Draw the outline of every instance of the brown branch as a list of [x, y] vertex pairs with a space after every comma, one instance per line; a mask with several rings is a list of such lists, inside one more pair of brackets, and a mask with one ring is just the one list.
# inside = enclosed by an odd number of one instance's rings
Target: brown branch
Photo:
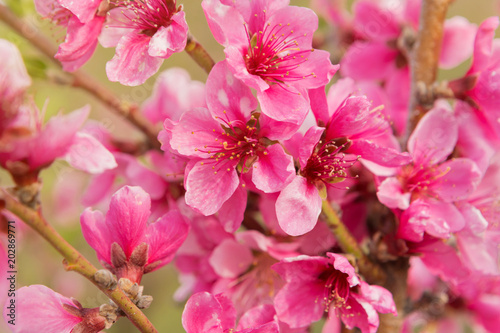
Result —
[[[126, 103], [118, 98], [114, 93], [101, 83], [83, 71], [79, 70], [68, 74], [72, 77], [72, 85], [86, 91], [106, 105], [113, 111], [122, 116], [148, 137], [150, 147], [160, 150], [160, 144], [157, 139], [158, 132], [155, 127], [140, 113], [137, 105]], [[0, 20], [4, 22], [14, 30], [14, 31], [27, 40], [36, 48], [50, 59], [53, 63], [62, 68], [61, 63], [53, 57], [57, 52], [58, 48], [54, 43], [36, 29], [30, 28], [30, 24], [26, 21], [18, 17], [6, 6], [0, 4]]]
[[411, 78], [411, 93], [409, 109], [409, 116], [407, 128], [407, 137], [409, 136], [419, 121], [423, 116], [432, 106], [434, 101], [433, 94], [429, 93], [436, 79], [437, 72], [442, 40], [444, 23], [448, 6], [452, 0], [423, 0], [420, 17], [420, 24], [415, 45], [410, 62]]
[[44, 238], [53, 247], [64, 257], [64, 265], [66, 270], [70, 271], [74, 271], [82, 275], [88, 279], [114, 302], [125, 314], [136, 327], [142, 332], [153, 333], [158, 332], [150, 321], [119, 287], [112, 290], [104, 288], [94, 277], [97, 270], [86, 258], [73, 247], [42, 217], [40, 213], [23, 205], [19, 202], [3, 188], [0, 188], [0, 202], [4, 202], [5, 208], [17, 216]]

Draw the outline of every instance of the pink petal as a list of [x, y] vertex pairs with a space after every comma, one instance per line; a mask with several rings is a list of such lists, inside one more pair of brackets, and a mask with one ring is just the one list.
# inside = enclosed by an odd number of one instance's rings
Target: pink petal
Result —
[[174, 53], [182, 52], [186, 46], [188, 27], [185, 18], [185, 11], [180, 11], [171, 16], [171, 24], [167, 27], [160, 27], [156, 33], [152, 36], [148, 51], [149, 55], [153, 57], [159, 57], [165, 59], [169, 57]]
[[246, 328], [250, 328], [259, 325], [263, 325], [272, 321], [274, 321], [275, 311], [274, 307], [270, 304], [263, 304], [253, 308], [247, 311], [240, 319], [238, 323], [237, 330], [245, 329]]
[[128, 258], [137, 245], [143, 242], [147, 224], [147, 220], [150, 214], [151, 202], [150, 197], [141, 187], [124, 186], [112, 196], [108, 211], [106, 215], [106, 222], [116, 241], [123, 249]]
[[215, 248], [210, 256], [209, 261], [213, 269], [220, 277], [227, 278], [236, 278], [250, 267], [254, 259], [251, 250], [247, 247], [231, 239], [226, 239]]
[[148, 50], [151, 37], [144, 34], [139, 34], [134, 31], [129, 33], [121, 38], [117, 46], [115, 56], [106, 64], [106, 72], [110, 81], [115, 82], [130, 86], [136, 86], [144, 83], [150, 77], [158, 71], [163, 61], [161, 58], [153, 57], [148, 54]]
[[[31, 85], [31, 79], [26, 70], [21, 53], [14, 44], [4, 39], [0, 39], [0, 53], [4, 56], [2, 65], [0, 68], [0, 77], [3, 77], [0, 81], [0, 95], [2, 99], [0, 106], [23, 94], [26, 89]], [[2, 113], [6, 111], [3, 110], [0, 114], [0, 119], [4, 119]], [[4, 124], [0, 125], [0, 130], [4, 125]]]
[[465, 220], [459, 210], [453, 204], [432, 200], [425, 200], [429, 205], [429, 214], [430, 216], [426, 228], [426, 232], [431, 235], [438, 238], [448, 238], [451, 232], [456, 232], [464, 228], [465, 224]]
[[399, 228], [397, 234], [398, 237], [415, 242], [419, 242], [423, 240], [425, 230], [429, 220], [431, 217], [429, 210], [429, 204], [421, 199], [417, 199], [411, 203], [408, 209], [403, 212], [400, 218]]
[[[28, 332], [65, 333], [70, 333], [76, 325], [82, 321], [82, 318], [72, 315], [64, 309], [63, 305], [77, 307], [70, 299], [63, 296], [42, 285], [32, 285], [30, 286], [21, 288], [16, 292], [17, 300], [17, 317], [15, 322], [15, 326], [11, 325], [10, 328], [15, 333]], [[4, 308], [4, 317], [7, 322], [10, 318], [6, 316], [8, 310]]]
[[124, 21], [125, 23], [128, 17], [133, 17], [133, 12], [123, 7], [118, 7], [112, 9], [107, 12], [106, 24], [98, 38], [99, 42], [103, 47], [107, 48], [112, 47], [116, 47], [120, 41], [121, 38], [126, 35], [131, 31], [130, 27], [124, 26]]
[[210, 165], [202, 165], [201, 162], [196, 162], [190, 171], [186, 175], [185, 185], [186, 191], [185, 200], [188, 205], [198, 210], [203, 214], [207, 216], [216, 213], [227, 200], [232, 196], [239, 184], [239, 179], [233, 162], [220, 163], [214, 170]]
[[249, 120], [251, 111], [257, 109], [257, 101], [250, 89], [238, 79], [234, 75], [225, 60], [216, 64], [210, 73], [207, 79], [207, 104], [211, 114], [220, 118], [222, 122], [229, 120], [230, 121], [239, 120], [245, 123]]
[[[370, 304], [366, 302], [361, 299], [358, 299], [357, 295], [353, 293], [348, 299], [345, 307], [340, 308], [340, 318], [347, 328], [352, 329], [355, 327], [358, 327], [362, 333], [376, 333], [379, 325], [379, 320], [378, 315], [374, 308]], [[333, 318], [333, 313], [330, 313], [329, 316]]]
[[325, 309], [325, 305], [322, 301], [322, 297], [325, 291], [325, 285], [319, 280], [305, 282], [301, 281], [292, 281], [286, 284], [278, 293], [275, 298], [274, 303], [277, 315], [280, 320], [286, 323], [292, 328], [297, 328], [306, 326], [320, 319], [324, 313]]
[[305, 134], [300, 144], [299, 149], [299, 160], [301, 169], [305, 168], [308, 160], [311, 156], [314, 150], [325, 130], [324, 127], [312, 126]]
[[464, 200], [470, 195], [478, 185], [482, 177], [482, 174], [476, 164], [471, 160], [464, 158], [458, 158], [447, 161], [439, 166], [439, 167], [435, 172], [436, 175], [444, 175], [438, 180], [428, 187], [444, 201], [448, 202]]
[[360, 294], [362, 298], [371, 304], [377, 312], [384, 313], [391, 313], [397, 316], [397, 311], [396, 306], [394, 302], [392, 294], [386, 289], [382, 287], [375, 285], [370, 285], [363, 281], [360, 281]]
[[91, 173], [101, 173], [106, 170], [115, 168], [117, 165], [115, 158], [100, 142], [90, 135], [78, 132], [75, 136], [73, 143], [66, 154], [66, 159], [70, 165], [78, 169]]
[[393, 72], [394, 67], [397, 54], [397, 51], [389, 48], [385, 43], [369, 42], [355, 41], [350, 47], [345, 54], [341, 63], [341, 71], [343, 75], [356, 80], [373, 80], [382, 79], [389, 76], [388, 74]]
[[265, 153], [259, 154], [259, 160], [253, 165], [252, 174], [252, 181], [258, 189], [266, 193], [273, 193], [281, 190], [290, 182], [295, 175], [295, 170], [292, 156], [286, 154], [281, 145], [276, 144], [267, 147]]
[[80, 221], [83, 235], [88, 244], [96, 251], [99, 260], [107, 263], [111, 265], [110, 253], [111, 245], [114, 240], [113, 234], [109, 229], [102, 212], [98, 211], [92, 211], [89, 207], [81, 214]]
[[237, 188], [230, 198], [223, 204], [219, 210], [218, 214], [220, 222], [224, 228], [227, 232], [232, 233], [236, 231], [240, 226], [244, 218], [244, 214], [246, 209], [247, 203], [247, 190], [242, 186], [238, 186]]
[[409, 164], [412, 160], [411, 156], [406, 152], [401, 152], [395, 149], [387, 147], [382, 146], [374, 142], [367, 140], [354, 140], [348, 150], [349, 153], [354, 154], [360, 155], [364, 159], [368, 160], [380, 165], [388, 167], [394, 167], [401, 166]]
[[474, 46], [473, 62], [469, 71], [468, 70], [468, 74], [475, 73], [482, 71], [486, 69], [489, 63], [492, 52], [492, 42], [495, 35], [495, 31], [500, 23], [498, 17], [490, 17], [483, 21], [480, 25], [475, 39]]
[[241, 14], [233, 7], [222, 4], [222, 0], [202, 0], [202, 6], [210, 29], [215, 39], [224, 46], [247, 42], [247, 38], [244, 27], [245, 22]]
[[325, 89], [327, 88], [324, 86], [320, 86], [320, 87], [309, 90], [309, 98], [311, 102], [311, 109], [317, 121], [321, 121], [326, 124], [330, 117], [328, 111], [328, 104]]
[[354, 268], [348, 260], [342, 255], [330, 252], [327, 252], [327, 255], [330, 259], [332, 266], [337, 270], [348, 275], [347, 280], [349, 282], [349, 286], [352, 287], [359, 285], [360, 281], [358, 277]]
[[178, 211], [171, 211], [150, 225], [149, 226], [146, 231], [145, 240], [149, 246], [148, 255], [148, 264], [160, 261], [162, 263], [153, 269], [155, 270], [170, 262], [179, 248], [187, 237], [189, 229], [189, 225]]
[[234, 307], [231, 308], [227, 306], [223, 307], [223, 305], [228, 304], [230, 300], [225, 299], [221, 296], [218, 297], [203, 291], [202, 293], [198, 293], [190, 297], [185, 306], [182, 316], [182, 324], [187, 333], [223, 333], [226, 329], [234, 327], [236, 314]]
[[94, 206], [106, 197], [111, 197], [111, 190], [116, 177], [116, 174], [113, 172], [106, 172], [99, 175], [94, 176], [91, 180], [82, 198], [82, 204], [85, 206]]
[[81, 23], [76, 17], [72, 17], [69, 22], [65, 42], [61, 44], [55, 58], [61, 62], [65, 71], [73, 72], [78, 69], [90, 59], [96, 49], [98, 41], [97, 38], [99, 35], [105, 20], [105, 17], [96, 17], [87, 23]]
[[145, 101], [142, 106], [142, 112], [152, 123], [163, 122], [167, 118], [173, 121], [179, 121], [182, 114], [196, 107], [202, 107], [206, 106], [205, 97], [205, 85], [199, 81], [192, 80], [189, 74], [185, 69], [178, 67], [173, 67], [161, 73], [156, 80], [152, 96]]
[[260, 132], [261, 136], [267, 138], [271, 140], [287, 140], [291, 138], [297, 131], [300, 128], [301, 124], [294, 124], [289, 122], [283, 121], [277, 121], [261, 113], [259, 118]]
[[450, 111], [441, 107], [437, 107], [428, 112], [420, 121], [410, 137], [408, 143], [408, 151], [412, 154], [415, 164], [432, 165], [445, 160], [452, 152], [458, 139], [458, 125], [456, 120]]
[[310, 108], [308, 96], [293, 87], [287, 87], [287, 91], [278, 85], [274, 85], [263, 92], [256, 94], [261, 106], [262, 112], [268, 116], [278, 121], [284, 121], [296, 124], [301, 124], [304, 120], [306, 115]]
[[193, 110], [185, 113], [181, 118], [178, 124], [174, 126], [171, 133], [172, 137], [170, 143], [173, 149], [177, 150], [180, 154], [188, 156], [197, 156], [205, 158], [210, 158], [211, 154], [207, 152], [203, 149], [205, 145], [215, 142], [222, 130], [220, 125], [213, 117], [209, 110], [202, 108], [196, 108]]
[[38, 168], [50, 163], [56, 158], [65, 155], [72, 143], [78, 128], [80, 127], [88, 116], [90, 109], [88, 105], [67, 115], [59, 115], [51, 118], [34, 142], [32, 149], [32, 154], [29, 163], [32, 168]]
[[400, 21], [399, 23], [395, 14], [387, 9], [382, 8], [376, 3], [368, 1], [357, 1], [354, 6], [354, 25], [361, 35], [366, 35], [368, 39], [386, 41], [398, 38], [401, 31]]
[[476, 36], [477, 26], [471, 23], [466, 19], [462, 17], [457, 16], [445, 21], [439, 64], [441, 68], [450, 69], [458, 65], [470, 57], [473, 51], [475, 34]]
[[97, 10], [102, 0], [75, 1], [73, 0], [56, 0], [60, 5], [65, 8], [72, 12], [82, 23], [86, 23], [94, 19]]
[[407, 209], [410, 205], [410, 201], [411, 193], [404, 191], [400, 182], [397, 178], [391, 177], [384, 180], [379, 186], [377, 192], [377, 197], [381, 203], [385, 205], [390, 208], [397, 208], [403, 210]]
[[276, 203], [276, 211], [279, 224], [282, 229], [288, 234], [292, 236], [296, 236], [304, 234], [313, 229], [317, 222], [321, 210], [322, 202], [318, 191], [315, 186], [311, 184], [304, 177], [298, 176], [281, 192]]

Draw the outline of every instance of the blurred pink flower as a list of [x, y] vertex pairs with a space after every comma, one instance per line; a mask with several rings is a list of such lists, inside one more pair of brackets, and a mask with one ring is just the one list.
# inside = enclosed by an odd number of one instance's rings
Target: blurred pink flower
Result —
[[178, 211], [171, 211], [163, 216], [153, 223], [148, 223], [148, 219], [151, 213], [151, 202], [150, 197], [142, 188], [125, 186], [119, 190], [112, 196], [109, 209], [105, 216], [99, 211], [92, 211], [89, 207], [81, 214], [81, 223], [83, 235], [88, 243], [96, 252], [99, 260], [103, 266], [111, 270], [119, 278], [123, 277], [135, 282], [140, 283], [143, 274], [151, 272], [169, 263], [173, 258], [176, 252], [186, 238], [189, 230], [189, 225]]
[[64, 158], [74, 167], [90, 173], [99, 173], [117, 166], [113, 156], [100, 142], [90, 135], [78, 131], [90, 112], [90, 107], [86, 106], [69, 114], [52, 117], [44, 126], [42, 122], [42, 115], [33, 102], [31, 105], [24, 105], [19, 108], [19, 112], [0, 138], [0, 165], [10, 172], [18, 184], [31, 182], [37, 177], [39, 170], [48, 166], [57, 158]]

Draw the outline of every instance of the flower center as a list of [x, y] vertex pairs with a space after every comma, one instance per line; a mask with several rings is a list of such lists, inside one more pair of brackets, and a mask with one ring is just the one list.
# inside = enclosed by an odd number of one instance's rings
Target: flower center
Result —
[[347, 282], [348, 275], [337, 270], [333, 269], [327, 272], [328, 274], [325, 283], [325, 287], [323, 299], [325, 306], [325, 312], [328, 312], [333, 305], [333, 309], [345, 307], [350, 291], [350, 287], [348, 281]]
[[448, 168], [444, 170], [440, 171], [437, 165], [432, 166], [416, 165], [411, 164], [403, 167], [399, 177], [400, 182], [403, 184], [403, 189], [408, 192], [411, 192], [417, 196], [424, 195], [435, 197], [437, 196], [429, 190], [429, 186], [430, 186], [438, 182], [442, 181], [442, 177], [448, 173], [450, 169]]
[[176, 1], [158, 0], [126, 0], [120, 1], [120, 0], [113, 3], [118, 7], [124, 7], [128, 10], [123, 12], [123, 14], [129, 21], [125, 23], [128, 27], [141, 30], [143, 34], [151, 36], [161, 27], [168, 27], [171, 23], [171, 17], [176, 11]]
[[268, 83], [278, 84], [283, 87], [286, 82], [291, 82], [300, 80], [310, 76], [317, 77], [313, 72], [305, 76], [297, 72], [301, 64], [308, 61], [308, 56], [314, 49], [301, 50], [298, 43], [294, 38], [294, 32], [290, 27], [290, 23], [286, 24], [279, 24], [271, 27], [270, 23], [265, 25], [263, 30], [251, 35], [246, 26], [249, 42], [249, 47], [245, 59], [246, 66], [249, 73], [260, 77]]
[[305, 167], [302, 171], [302, 175], [311, 182], [321, 181], [327, 183], [336, 183], [344, 181], [347, 178], [352, 178], [347, 174], [347, 169], [353, 166], [359, 158], [359, 156], [353, 158], [347, 156], [341, 152], [349, 147], [351, 141], [347, 141], [340, 145], [333, 140], [325, 144], [320, 140], [316, 146], [312, 154], [309, 158]]
[[[253, 115], [246, 124], [239, 120], [230, 121], [217, 117], [223, 123], [222, 130], [218, 129], [213, 129], [214, 132], [220, 131], [220, 133], [215, 139], [213, 144], [208, 144], [196, 150], [210, 155], [208, 160], [201, 162], [202, 165], [210, 165], [214, 170], [215, 175], [222, 166], [227, 166], [228, 161], [232, 165], [238, 165], [238, 170], [242, 173], [247, 172], [260, 153], [266, 154], [264, 145], [262, 144], [258, 135], [257, 120]], [[227, 171], [232, 170], [228, 166]]]

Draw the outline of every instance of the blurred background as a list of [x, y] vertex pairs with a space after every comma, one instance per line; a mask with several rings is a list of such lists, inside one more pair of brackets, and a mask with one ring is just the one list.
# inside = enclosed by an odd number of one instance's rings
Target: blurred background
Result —
[[[40, 108], [48, 101], [46, 119], [59, 112], [68, 113], [89, 103], [92, 108], [91, 118], [101, 121], [117, 138], [138, 139], [142, 136], [121, 118], [113, 114], [88, 94], [73, 88], [58, 84], [49, 78], [43, 78], [40, 74], [48, 67], [48, 73], [57, 72], [57, 68], [30, 46], [27, 42], [0, 23], [0, 38], [6, 39], [14, 43], [19, 47], [30, 71], [35, 76], [30, 92], [34, 97], [35, 102]], [[34, 284], [43, 284], [64, 295], [78, 299], [84, 307], [96, 307], [107, 302], [106, 297], [86, 280], [75, 273], [64, 271], [60, 255], [38, 236], [26, 228], [23, 234], [17, 238], [18, 254], [18, 287]], [[68, 167], [65, 162], [56, 161], [52, 166], [42, 172], [43, 186], [41, 194], [43, 214], [66, 239], [98, 267], [100, 266], [93, 251], [83, 238], [79, 227], [79, 216], [85, 207], [79, 205], [78, 200], [88, 181], [87, 176]], [[182, 332], [181, 319], [183, 305], [173, 301], [172, 297], [178, 285], [176, 273], [171, 264], [143, 278], [144, 294], [153, 295], [154, 301], [151, 307], [144, 311], [160, 332]], [[107, 81], [104, 64], [114, 56], [114, 49], [105, 49], [99, 46], [92, 59], [82, 68], [105, 84], [124, 100], [139, 104], [151, 95], [157, 74], [148, 80], [144, 85], [137, 87], [127, 87]], [[177, 2], [183, 5], [190, 31], [217, 62], [223, 59], [223, 49], [212, 37], [200, 5], [201, 0], [185, 0]], [[498, 0], [456, 0], [450, 7], [448, 17], [460, 15], [477, 24], [489, 16], [498, 15], [500, 6]], [[62, 42], [66, 33], [60, 28], [53, 26], [49, 21], [39, 18], [35, 12], [33, 2], [29, 0], [7, 0], [17, 13], [30, 21], [35, 29], [40, 29], [56, 42]], [[185, 52], [175, 54], [163, 64], [162, 70], [172, 67], [182, 67], [188, 70], [193, 79], [205, 81], [207, 75]], [[468, 61], [452, 71], [441, 71], [440, 78], [457, 78], [469, 68]], [[108, 332], [136, 332], [135, 328], [126, 320], [120, 320]], [[0, 186], [11, 186], [12, 182], [8, 174], [0, 169]], [[310, 1], [292, 1], [293, 5], [308, 6]], [[348, 9], [354, 1], [347, 1]], [[107, 206], [99, 209], [107, 210]]]

